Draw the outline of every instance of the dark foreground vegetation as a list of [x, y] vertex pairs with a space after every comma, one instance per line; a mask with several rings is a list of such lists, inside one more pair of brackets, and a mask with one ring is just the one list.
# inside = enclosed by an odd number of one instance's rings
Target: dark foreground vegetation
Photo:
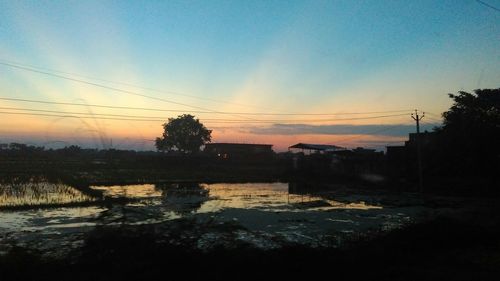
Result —
[[167, 239], [182, 235], [186, 227], [192, 227], [188, 222], [181, 222], [169, 232], [169, 237], [151, 231], [151, 226], [129, 226], [98, 228], [87, 236], [84, 249], [59, 259], [42, 259], [39, 253], [17, 247], [12, 248], [7, 255], [0, 257], [0, 280], [219, 280], [259, 280], [271, 278], [302, 280], [326, 279], [347, 280], [498, 280], [500, 276], [500, 216], [490, 206], [458, 217], [442, 217], [385, 234], [354, 238], [338, 248], [311, 248], [291, 244], [275, 250], [261, 250], [242, 243], [213, 249], [209, 251], [194, 250], [193, 245], [197, 241], [196, 237], [186, 238], [182, 245], [171, 245]]

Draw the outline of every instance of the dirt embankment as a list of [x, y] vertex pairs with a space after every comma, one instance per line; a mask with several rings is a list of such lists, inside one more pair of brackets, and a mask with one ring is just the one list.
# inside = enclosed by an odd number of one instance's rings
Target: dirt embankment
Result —
[[[180, 222], [165, 232], [160, 232], [153, 226], [98, 228], [87, 237], [84, 248], [64, 259], [52, 260], [43, 260], [38, 253], [15, 247], [7, 255], [0, 258], [0, 279], [5, 280], [149, 280], [167, 279], [172, 280], [256, 280], [272, 278], [302, 280], [308, 280], [329, 277], [338, 280], [497, 280], [500, 276], [500, 213], [497, 208], [481, 206], [457, 215], [442, 217], [388, 233], [354, 239], [340, 248], [313, 248], [290, 244], [273, 250], [261, 250], [243, 242], [212, 248], [208, 251], [196, 250], [200, 234], [209, 230], [203, 228], [195, 229], [189, 221]], [[223, 232], [236, 226], [227, 224], [210, 230]], [[169, 241], [183, 241], [174, 244]]]

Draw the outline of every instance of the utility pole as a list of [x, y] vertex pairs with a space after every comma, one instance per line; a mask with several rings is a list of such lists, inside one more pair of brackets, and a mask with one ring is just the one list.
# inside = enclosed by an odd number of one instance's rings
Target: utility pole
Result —
[[421, 148], [420, 127], [420, 122], [425, 115], [424, 111], [420, 117], [417, 110], [415, 108], [415, 113], [413, 114], [412, 112], [411, 116], [416, 122], [416, 134], [417, 154], [417, 165], [419, 181], [419, 191], [422, 192], [424, 191], [423, 184], [423, 180], [422, 161]]

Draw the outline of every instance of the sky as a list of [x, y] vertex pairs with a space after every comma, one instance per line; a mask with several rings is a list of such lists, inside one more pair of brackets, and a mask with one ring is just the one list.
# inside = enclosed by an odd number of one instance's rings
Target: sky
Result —
[[15, 141], [57, 147], [74, 144], [90, 148], [153, 149], [153, 140], [162, 134], [162, 124], [170, 118], [186, 113], [194, 115], [212, 131], [213, 142], [264, 143], [273, 144], [276, 151], [281, 151], [298, 142], [379, 148], [401, 144], [416, 127], [410, 113], [415, 109], [426, 113], [421, 125], [426, 131], [440, 124], [440, 114], [448, 109], [452, 103], [447, 93], [500, 87], [500, 10], [500, 0], [386, 1], [157, 1], [0, 1], [0, 143]]

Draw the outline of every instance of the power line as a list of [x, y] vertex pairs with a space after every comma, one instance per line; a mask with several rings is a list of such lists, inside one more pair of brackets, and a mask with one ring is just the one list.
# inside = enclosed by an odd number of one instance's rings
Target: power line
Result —
[[161, 90], [142, 86], [129, 83], [113, 81], [105, 79], [99, 78], [68, 72], [41, 67], [15, 62], [3, 59], [0, 59], [0, 64], [6, 63], [3, 65], [13, 66], [15, 65], [36, 70], [47, 71], [62, 74], [74, 76], [87, 79], [105, 82], [114, 84], [119, 85], [127, 86], [150, 91], [167, 94], [180, 96], [207, 101], [225, 104], [235, 105], [240, 106], [252, 108], [265, 109], [252, 105], [247, 105], [215, 99], [193, 95], [178, 92], [174, 91]]
[[[201, 107], [195, 106], [189, 104], [177, 102], [157, 97], [147, 95], [131, 91], [113, 87], [84, 80], [69, 77], [48, 72], [29, 67], [0, 61], [0, 65], [3, 65], [27, 71], [33, 72], [71, 81], [90, 85], [114, 91], [155, 100], [196, 109], [202, 109], [197, 113], [209, 113], [233, 115], [239, 118], [243, 118], [251, 120], [255, 120], [255, 119], [241, 115], [254, 115], [258, 116], [265, 115], [305, 115], [303, 116], [310, 115], [344, 115], [367, 114], [377, 114], [397, 112], [408, 112], [409, 110], [376, 111], [372, 112], [358, 112], [336, 113], [263, 113], [259, 112], [255, 113], [251, 112], [244, 112], [240, 113], [236, 112], [224, 112]], [[126, 107], [99, 106], [99, 107], [116, 108], [128, 108]], [[130, 107], [127, 109], [147, 110], [142, 108], [135, 108]], [[149, 110], [161, 111], [158, 109], [151, 109]], [[29, 101], [27, 100], [17, 99], [20, 101]], [[30, 101], [33, 102], [40, 102], [42, 101]], [[69, 105], [71, 103], [63, 103]], [[1, 99], [8, 99], [6, 98], [0, 98]], [[42, 102], [45, 103], [51, 103], [49, 102]], [[90, 104], [85, 106], [91, 106]], [[167, 110], [160, 110], [165, 111]]]
[[118, 117], [131, 118], [152, 119], [164, 119], [162, 120], [168, 119], [168, 117], [148, 116], [125, 115], [113, 114], [104, 114], [88, 112], [69, 112], [52, 110], [30, 109], [23, 108], [5, 107], [0, 107], [1, 110], [12, 110], [19, 111], [38, 112], [57, 113], [77, 115], [97, 116]]
[[[435, 119], [437, 118], [429, 117], [427, 115], [427, 119], [428, 119], [435, 122], [442, 123], [443, 123], [443, 120]], [[428, 121], [427, 124], [430, 124]], [[425, 121], [424, 122], [425, 124]]]
[[60, 114], [49, 114], [35, 113], [15, 112], [0, 112], [0, 114], [17, 115], [39, 116], [50, 117], [70, 118], [85, 119], [99, 119], [110, 120], [131, 121], [160, 121], [162, 120], [142, 119], [136, 119], [116, 118], [101, 117], [83, 116], [70, 115]]
[[[83, 80], [56, 74], [27, 67], [12, 64], [3, 62], [0, 62], [0, 65], [4, 65], [23, 70], [42, 74], [52, 76], [58, 78], [80, 83], [91, 85], [97, 87], [103, 88], [109, 90], [119, 92], [130, 95], [137, 96], [150, 99], [164, 102], [172, 104], [184, 106], [192, 108], [210, 111], [213, 113], [220, 113], [217, 111], [201, 107], [191, 105], [183, 103], [173, 101], [157, 97], [147, 95], [127, 90], [112, 87], [105, 85]], [[248, 117], [244, 117], [242, 118], [252, 119]], [[241, 118], [243, 116], [236, 116]]]
[[385, 140], [375, 141], [369, 141], [372, 143], [385, 144], [400, 143], [404, 142], [407, 140], [405, 139], [400, 139], [402, 140], [397, 140], [389, 141]]
[[350, 141], [350, 140], [362, 138], [366, 136], [367, 135], [375, 135], [379, 133], [395, 129], [402, 127], [400, 126], [409, 125], [407, 124], [399, 124], [395, 125], [386, 125], [390, 127], [386, 128], [379, 129], [371, 132], [370, 132], [362, 134], [357, 133], [356, 135], [360, 135], [362, 136], [357, 136], [341, 139], [336, 141], [337, 143], [341, 143], [346, 141]]
[[[12, 112], [2, 111], [0, 114], [30, 115], [35, 116], [60, 117], [91, 119], [118, 120], [121, 121], [138, 121], [161, 122], [165, 122], [167, 118], [152, 116], [139, 116], [129, 115], [105, 114], [82, 112], [69, 112], [53, 110], [34, 109], [26, 108], [0, 107], [0, 109], [6, 110], [25, 111], [28, 112]], [[263, 120], [246, 120], [224, 119], [213, 119], [207, 118], [202, 120], [213, 123], [273, 123], [308, 122], [349, 121], [359, 120], [374, 119], [402, 116], [407, 114], [394, 114], [392, 115], [386, 115], [365, 117], [353, 118], [320, 119], [286, 119], [278, 120], [280, 119], [271, 120], [273, 119]], [[45, 112], [43, 113], [29, 113], [31, 112]]]
[[441, 115], [426, 111], [425, 112], [429, 115], [430, 115], [441, 118], [442, 116]]
[[500, 12], [500, 9], [493, 6], [480, 0], [477, 0], [475, 1], [483, 5], [499, 12]]
[[[219, 111], [218, 114], [231, 115], [237, 115], [280, 116], [323, 116], [346, 115], [362, 115], [377, 114], [410, 112], [410, 110], [390, 110], [386, 111], [357, 112], [348, 112], [344, 113], [340, 112], [334, 113], [275, 113], [255, 112], [257, 113], [249, 112], [231, 112]], [[12, 98], [4, 97], [0, 97], [0, 100], [15, 101], [19, 102], [36, 103], [44, 104], [65, 105], [75, 106], [94, 107], [114, 109], [140, 110], [145, 111], [172, 112], [187, 112], [184, 110], [159, 109], [155, 108], [134, 107], [124, 106], [119, 106], [101, 105], [81, 103], [57, 102], [26, 99]], [[189, 110], [190, 113], [214, 113], [211, 111], [197, 111]]]

